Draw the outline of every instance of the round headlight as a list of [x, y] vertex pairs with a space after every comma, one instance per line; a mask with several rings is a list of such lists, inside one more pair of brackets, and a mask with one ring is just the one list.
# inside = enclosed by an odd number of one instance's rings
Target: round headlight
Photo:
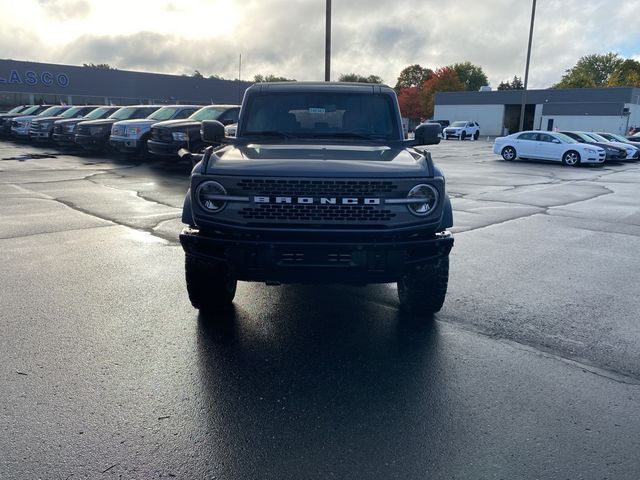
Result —
[[415, 203], [411, 203], [407, 204], [407, 207], [412, 214], [419, 216], [424, 216], [429, 214], [437, 204], [438, 200], [438, 193], [436, 189], [430, 185], [424, 184], [420, 184], [411, 189], [407, 196], [411, 200], [416, 199]]
[[226, 205], [226, 201], [216, 198], [227, 194], [225, 188], [219, 183], [215, 181], [205, 181], [197, 187], [196, 193], [196, 197], [199, 203], [204, 210], [211, 213], [216, 213], [222, 210]]

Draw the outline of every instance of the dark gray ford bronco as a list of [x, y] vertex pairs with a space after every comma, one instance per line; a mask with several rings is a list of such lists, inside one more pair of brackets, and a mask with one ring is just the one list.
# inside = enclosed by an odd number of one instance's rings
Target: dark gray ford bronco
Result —
[[451, 204], [446, 192], [444, 176], [423, 146], [439, 143], [439, 125], [423, 124], [416, 129], [415, 140], [404, 140], [398, 103], [394, 91], [386, 86], [366, 84], [286, 82], [257, 84], [249, 88], [243, 97], [236, 138], [225, 137], [223, 124], [213, 120], [202, 123], [202, 139], [219, 147], [208, 147], [202, 156], [183, 152], [195, 162], [181, 220], [188, 225], [179, 236], [186, 255], [186, 285], [192, 305], [204, 312], [228, 306], [234, 298], [237, 281], [259, 281], [269, 284], [292, 283], [325, 283], [364, 284], [397, 282], [400, 305], [415, 313], [429, 315], [440, 310], [446, 295], [452, 235], [446, 230], [453, 225]]

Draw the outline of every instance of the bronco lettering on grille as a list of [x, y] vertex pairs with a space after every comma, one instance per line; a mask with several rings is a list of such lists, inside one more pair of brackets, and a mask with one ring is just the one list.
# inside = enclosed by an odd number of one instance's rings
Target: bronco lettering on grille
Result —
[[343, 198], [333, 197], [300, 197], [278, 196], [253, 196], [253, 203], [264, 204], [298, 204], [309, 205], [313, 204], [328, 205], [334, 205], [338, 204], [347, 205], [380, 205], [382, 201], [378, 198], [365, 198], [347, 197]]

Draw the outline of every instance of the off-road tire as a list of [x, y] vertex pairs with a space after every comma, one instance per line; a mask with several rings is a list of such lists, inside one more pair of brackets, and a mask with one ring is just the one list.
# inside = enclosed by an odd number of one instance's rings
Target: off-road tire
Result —
[[401, 308], [414, 314], [429, 316], [437, 312], [441, 309], [445, 299], [447, 290], [449, 273], [449, 257], [447, 256], [433, 263], [420, 267], [413, 272], [404, 276], [397, 284], [398, 294]]
[[194, 308], [198, 309], [203, 312], [207, 312], [225, 309], [231, 305], [236, 293], [237, 281], [230, 276], [226, 266], [206, 261], [190, 255], [186, 255], [185, 260], [185, 270], [186, 284], [189, 298]]

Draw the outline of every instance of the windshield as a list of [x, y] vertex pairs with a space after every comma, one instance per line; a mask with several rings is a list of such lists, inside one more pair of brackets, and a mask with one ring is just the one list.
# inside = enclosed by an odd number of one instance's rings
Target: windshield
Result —
[[21, 112], [24, 115], [28, 115], [32, 114], [37, 111], [42, 107], [38, 105], [34, 105]]
[[147, 117], [148, 119], [160, 121], [172, 119], [178, 110], [178, 107], [163, 107], [158, 110]]
[[21, 106], [17, 106], [6, 112], [4, 113], [10, 113], [8, 114], [14, 113], [18, 113], [22, 111], [22, 110], [26, 110], [26, 107], [22, 105]]
[[588, 132], [587, 135], [592, 138], [596, 141], [598, 142], [602, 142], [606, 143], [610, 141], [596, 133], [592, 132]]
[[576, 140], [563, 133], [555, 132], [553, 135], [565, 143], [578, 143]]
[[107, 118], [118, 120], [122, 120], [129, 119], [138, 111], [140, 107], [136, 106], [129, 107], [122, 107]]
[[50, 116], [56, 116], [61, 109], [64, 107], [56, 106], [51, 106], [40, 113], [37, 115], [43, 117]]
[[104, 118], [106, 114], [113, 111], [113, 107], [100, 107], [93, 110], [83, 117], [83, 118], [88, 119], [97, 119]]
[[215, 120], [227, 109], [223, 108], [218, 108], [204, 107], [193, 113], [189, 118], [195, 120], [199, 121], [208, 120]]
[[628, 141], [625, 137], [621, 136], [622, 135], [608, 133], [607, 136], [614, 140], [615, 141], [623, 142], [624, 143], [628, 143]]
[[247, 115], [243, 117], [239, 135], [278, 136], [288, 138], [341, 138], [394, 141], [402, 138], [396, 120], [397, 114], [390, 96], [383, 94], [348, 92], [304, 92], [267, 93], [251, 95], [246, 108]]
[[81, 106], [78, 106], [70, 108], [59, 115], [62, 117], [65, 118], [71, 118], [77, 115], [78, 111], [79, 112], [86, 107]]
[[464, 121], [455, 121], [449, 126], [454, 127], [464, 127], [466, 124], [466, 122]]

